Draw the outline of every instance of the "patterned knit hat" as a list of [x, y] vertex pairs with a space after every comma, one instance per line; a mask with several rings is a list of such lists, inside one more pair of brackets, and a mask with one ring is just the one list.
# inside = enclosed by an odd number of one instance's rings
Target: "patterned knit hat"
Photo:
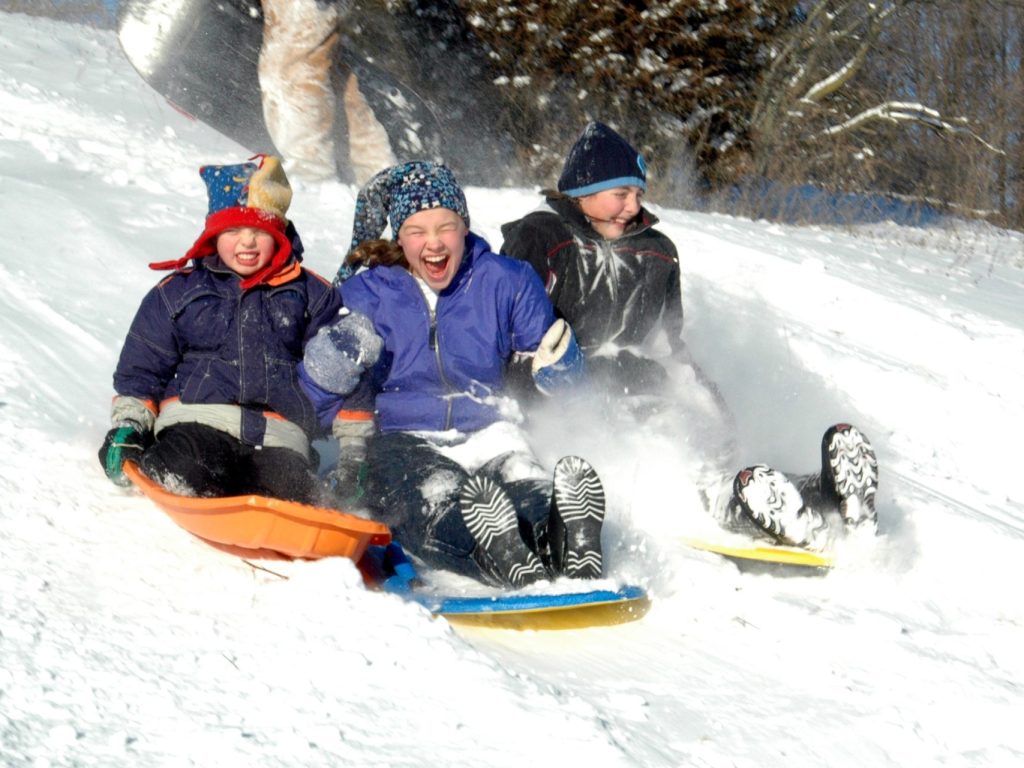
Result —
[[258, 154], [259, 164], [252, 162], [222, 166], [202, 166], [199, 172], [207, 187], [209, 204], [204, 231], [183, 258], [177, 260], [150, 264], [153, 269], [182, 269], [193, 259], [201, 259], [216, 253], [216, 237], [227, 229], [242, 227], [253, 227], [269, 232], [275, 239], [277, 248], [271, 262], [261, 270], [242, 281], [242, 288], [246, 289], [262, 282], [276, 274], [288, 261], [292, 254], [291, 240], [285, 233], [288, 223], [286, 215], [292, 196], [292, 191], [279, 157]]
[[394, 239], [407, 218], [419, 211], [436, 208], [447, 208], [460, 215], [468, 228], [470, 221], [467, 204], [463, 191], [449, 168], [444, 164], [425, 161], [411, 161], [381, 171], [368, 181], [359, 192], [356, 201], [351, 248], [355, 248], [366, 241], [379, 239], [389, 223]]
[[612, 129], [600, 122], [591, 122], [570, 150], [558, 183], [558, 190], [569, 197], [582, 197], [608, 189], [625, 186], [635, 186], [646, 192], [646, 165], [643, 158], [628, 142]]

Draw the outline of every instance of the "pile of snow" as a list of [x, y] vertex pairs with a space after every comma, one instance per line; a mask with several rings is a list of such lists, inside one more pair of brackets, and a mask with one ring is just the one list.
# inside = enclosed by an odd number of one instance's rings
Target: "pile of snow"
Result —
[[[856, 232], [782, 226], [673, 210], [657, 211], [682, 255], [688, 343], [735, 413], [739, 460], [813, 471], [822, 429], [835, 420], [851, 420], [873, 439], [882, 465], [879, 536], [848, 546], [838, 568], [822, 579], [743, 574], [726, 560], [683, 548], [677, 538], [707, 524], [687, 472], [702, 449], [682, 430], [673, 439], [600, 423], [564, 425], [538, 447], [554, 453], [579, 440], [609, 487], [608, 577], [646, 585], [655, 601], [644, 620], [616, 627], [542, 633], [455, 629], [400, 599], [368, 592], [348, 560], [295, 564], [278, 577], [192, 539], [139, 495], [110, 485], [95, 455], [107, 425], [111, 373], [137, 302], [158, 277], [146, 263], [180, 256], [199, 232], [206, 202], [198, 165], [242, 160], [251, 153], [172, 109], [126, 64], [113, 33], [6, 13], [0, 25], [0, 276], [0, 434], [5, 448], [0, 473], [0, 761], [5, 766], [447, 766], [592, 765], [596, 766], [1007, 765], [1024, 758], [1024, 740], [1017, 725], [1024, 687], [1024, 610], [1014, 588], [1024, 582], [1024, 498], [1018, 489], [1016, 444], [1024, 429], [1024, 243], [1020, 235], [978, 227], [919, 230], [880, 226]], [[304, 237], [309, 267], [331, 276], [347, 247], [355, 190], [344, 185], [297, 185], [292, 214]], [[476, 230], [498, 246], [500, 223], [536, 206], [533, 190], [467, 190]]]

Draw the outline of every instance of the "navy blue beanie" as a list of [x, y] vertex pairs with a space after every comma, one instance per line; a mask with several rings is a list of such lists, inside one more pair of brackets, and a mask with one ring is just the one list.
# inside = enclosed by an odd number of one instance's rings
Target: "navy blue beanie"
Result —
[[571, 197], [582, 197], [608, 189], [626, 186], [635, 186], [646, 192], [646, 165], [641, 155], [628, 142], [612, 129], [600, 122], [591, 122], [570, 150], [558, 182], [558, 191]]

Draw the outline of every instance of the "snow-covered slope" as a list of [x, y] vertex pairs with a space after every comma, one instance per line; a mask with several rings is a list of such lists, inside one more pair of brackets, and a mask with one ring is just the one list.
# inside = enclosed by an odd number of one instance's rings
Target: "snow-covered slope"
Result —
[[[573, 425], [609, 488], [608, 557], [612, 579], [643, 582], [656, 599], [644, 620], [619, 627], [549, 633], [456, 630], [399, 599], [368, 593], [349, 561], [300, 564], [286, 581], [220, 553], [185, 534], [140, 496], [112, 487], [95, 460], [107, 420], [111, 373], [131, 315], [156, 276], [145, 264], [181, 255], [198, 233], [206, 205], [198, 165], [242, 160], [249, 152], [171, 109], [134, 74], [110, 33], [7, 13], [0, 16], [0, 322], [0, 763], [6, 766], [543, 766], [1010, 765], [1024, 759], [1024, 740], [1017, 723], [1024, 704], [1024, 607], [1024, 495], [1017, 489], [1017, 448], [1024, 425], [1024, 243], [1020, 235], [973, 226], [946, 230], [793, 228], [672, 210], [657, 211], [682, 253], [688, 342], [735, 412], [740, 458], [800, 471], [814, 469], [821, 431], [834, 420], [852, 420], [874, 440], [882, 465], [879, 537], [851, 543], [836, 571], [820, 579], [743, 574], [725, 560], [681, 548], [677, 537], [707, 524], [685, 470], [699, 447], [594, 423]], [[349, 186], [297, 184], [292, 214], [303, 234], [309, 267], [332, 275], [348, 240], [354, 196]], [[500, 223], [535, 207], [532, 190], [468, 190], [475, 227], [497, 246]]]

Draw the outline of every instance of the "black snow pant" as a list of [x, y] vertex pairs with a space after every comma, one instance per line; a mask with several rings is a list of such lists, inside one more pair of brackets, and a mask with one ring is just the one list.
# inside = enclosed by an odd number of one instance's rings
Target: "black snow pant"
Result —
[[141, 466], [145, 474], [174, 492], [204, 497], [214, 497], [253, 494], [306, 503], [315, 503], [320, 485], [307, 458], [288, 448], [259, 448], [245, 444], [227, 433], [199, 423], [180, 423], [168, 427], [159, 433], [154, 444], [142, 455]]
[[[483, 581], [491, 580], [478, 560], [475, 541], [463, 521], [459, 504], [460, 490], [470, 475], [465, 468], [442, 454], [429, 440], [406, 432], [376, 434], [369, 442], [367, 461], [369, 467], [365, 499], [377, 518], [389, 526], [396, 541], [405, 549], [433, 567], [455, 572]], [[529, 549], [539, 555], [546, 567], [550, 560], [547, 533], [552, 491], [551, 481], [534, 479], [507, 481], [504, 472], [508, 465], [522, 459], [522, 454], [506, 453], [489, 460], [475, 474], [488, 476], [500, 483], [516, 508], [520, 534]]]

